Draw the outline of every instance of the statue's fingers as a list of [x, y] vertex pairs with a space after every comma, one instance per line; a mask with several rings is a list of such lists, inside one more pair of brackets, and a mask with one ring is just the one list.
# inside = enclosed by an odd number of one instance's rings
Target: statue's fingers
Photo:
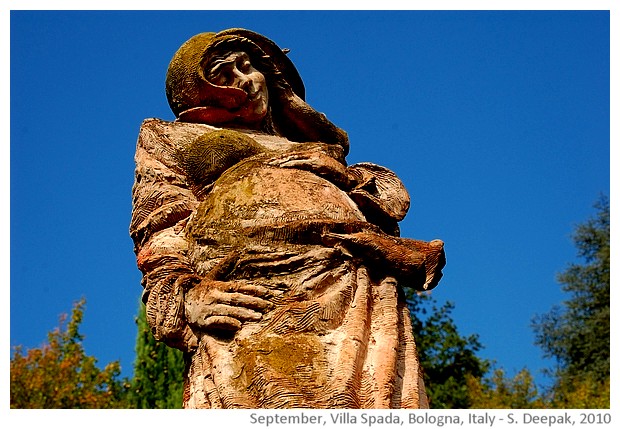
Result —
[[350, 252], [356, 254], [360, 254], [362, 251], [366, 256], [378, 255], [382, 255], [396, 244], [381, 238], [381, 236], [371, 232], [359, 232], [361, 233], [347, 234], [343, 234], [327, 233], [322, 235], [322, 241], [325, 245], [336, 248], [345, 249]]
[[200, 106], [183, 111], [179, 115], [178, 120], [184, 122], [215, 124], [217, 124], [229, 122], [237, 118], [238, 114], [227, 109], [218, 107], [206, 106], [207, 107]]
[[253, 285], [241, 283], [228, 283], [224, 291], [227, 292], [237, 292], [243, 294], [254, 296], [262, 297], [266, 297], [271, 295], [271, 291], [267, 288], [259, 285]]
[[221, 330], [230, 331], [235, 331], [239, 330], [242, 326], [241, 322], [233, 317], [225, 316], [212, 316], [206, 318], [204, 322], [204, 328]]
[[205, 311], [203, 315], [203, 320], [207, 321], [208, 317], [221, 316], [233, 317], [241, 321], [257, 321], [261, 319], [262, 315], [261, 313], [248, 308], [241, 307], [225, 304], [211, 304]]
[[214, 294], [214, 298], [217, 303], [254, 309], [263, 311], [272, 307], [272, 304], [268, 301], [259, 297], [244, 294], [235, 292], [231, 293], [216, 291]]
[[292, 163], [299, 161], [302, 157], [301, 153], [297, 152], [298, 153], [288, 154], [284, 156], [277, 156], [270, 159], [265, 163], [271, 166], [276, 166], [280, 167], [284, 165], [289, 165]]
[[279, 164], [279, 167], [284, 168], [294, 168], [303, 169], [303, 167], [311, 167], [315, 166], [314, 160], [313, 160], [309, 158], [305, 159], [294, 159], [283, 162]]

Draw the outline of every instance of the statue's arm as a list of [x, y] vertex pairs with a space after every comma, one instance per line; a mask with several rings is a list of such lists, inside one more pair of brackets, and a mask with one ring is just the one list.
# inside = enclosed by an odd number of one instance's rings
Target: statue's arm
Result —
[[[133, 208], [130, 233], [134, 241], [138, 266], [143, 274], [142, 284], [144, 288], [142, 299], [146, 306], [147, 320], [156, 339], [183, 350], [189, 350], [197, 344], [197, 332], [236, 331], [245, 322], [258, 320], [271, 305], [264, 299], [270, 294], [264, 288], [218, 280], [218, 265], [207, 275], [198, 275], [189, 256], [190, 242], [187, 237], [186, 224], [198, 205], [198, 198], [207, 194], [210, 184], [224, 170], [239, 160], [258, 151], [251, 139], [233, 131], [209, 132], [187, 143], [182, 152], [183, 156], [175, 158], [165, 155], [175, 152], [166, 146], [167, 142], [148, 133], [141, 135], [136, 153], [136, 174], [133, 190]], [[216, 165], [204, 164], [203, 160], [217, 161]]]
[[288, 83], [279, 72], [273, 70], [270, 74], [271, 85], [269, 89], [270, 93], [270, 103], [274, 115], [283, 119], [277, 122], [276, 126], [280, 135], [286, 136], [290, 140], [298, 142], [319, 142], [341, 146], [346, 156], [349, 150], [349, 141], [347, 133], [335, 125], [322, 113], [317, 111], [296, 94]]
[[[160, 207], [151, 211], [144, 221], [151, 225], [142, 241], [136, 245], [137, 263], [143, 274], [142, 282], [144, 289], [142, 299], [146, 307], [147, 320], [155, 338], [173, 347], [183, 350], [190, 350], [195, 347], [198, 341], [197, 336], [199, 332], [220, 333], [224, 331], [233, 332], [241, 328], [243, 323], [260, 320], [262, 314], [270, 308], [271, 304], [266, 299], [270, 295], [268, 290], [262, 287], [219, 280], [218, 270], [221, 265], [227, 263], [227, 258], [205, 276], [198, 275], [188, 256], [190, 244], [186, 236], [185, 225], [190, 214], [182, 209], [175, 213], [174, 209], [161, 211]], [[165, 192], [173, 200], [186, 194], [182, 190], [163, 184], [158, 184], [159, 192]], [[141, 200], [142, 204], [134, 205], [134, 214], [155, 206], [148, 198]]]
[[147, 321], [155, 338], [172, 347], [187, 351], [196, 346], [197, 339], [186, 320], [184, 312], [186, 291], [199, 281], [187, 258], [187, 241], [182, 235], [174, 231], [174, 226], [155, 233], [140, 249], [137, 253], [138, 268], [143, 272], [142, 284], [144, 288], [142, 299], [146, 307], [146, 313]]
[[283, 168], [290, 168], [309, 171], [331, 182], [340, 188], [346, 191], [351, 189], [354, 185], [353, 178], [348, 171], [346, 165], [337, 159], [337, 156], [329, 151], [324, 144], [316, 143], [308, 143], [304, 144], [299, 144], [297, 150], [273, 156], [266, 160], [266, 164]]
[[338, 234], [328, 233], [324, 235], [323, 239], [326, 244], [333, 247], [341, 247], [345, 249], [352, 255], [363, 259], [365, 264], [372, 265], [378, 273], [383, 271], [386, 276], [395, 277], [401, 285], [422, 291], [434, 288], [442, 277], [442, 270], [446, 263], [444, 248], [444, 243], [440, 240], [435, 240], [428, 242], [418, 240], [396, 237], [374, 232], [360, 232], [352, 234]]
[[428, 242], [399, 237], [398, 222], [404, 218], [410, 206], [410, 197], [403, 184], [395, 174], [386, 168], [370, 163], [359, 163], [348, 167], [347, 171], [353, 186], [347, 193], [364, 214], [369, 222], [379, 227], [381, 231], [369, 231], [350, 234], [326, 234], [324, 240], [327, 245], [344, 247], [353, 255], [362, 258], [366, 263], [374, 265], [377, 271], [383, 270], [385, 274], [396, 277], [402, 285], [418, 290], [428, 290], [435, 287], [442, 276], [442, 270], [445, 265], [444, 243], [438, 239]]
[[196, 345], [196, 340], [184, 316], [184, 291], [198, 281], [187, 255], [188, 245], [183, 228], [197, 203], [196, 199], [188, 188], [184, 176], [172, 167], [169, 159], [162, 155], [170, 152], [164, 144], [153, 138], [149, 138], [149, 133], [142, 133], [136, 152], [136, 167], [132, 198], [133, 207], [130, 228], [130, 234], [133, 240], [138, 266], [143, 275], [142, 284], [144, 288], [142, 299], [146, 306], [147, 321], [155, 337], [169, 345], [186, 351]]

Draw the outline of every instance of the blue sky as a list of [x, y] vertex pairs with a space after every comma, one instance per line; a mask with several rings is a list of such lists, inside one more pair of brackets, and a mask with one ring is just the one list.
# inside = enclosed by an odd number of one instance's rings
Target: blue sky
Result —
[[308, 102], [349, 133], [351, 145], [348, 163], [368, 161], [388, 167], [400, 176], [412, 196], [412, 208], [401, 226], [402, 236], [426, 240], [443, 239], [448, 260], [443, 279], [432, 295], [440, 302], [452, 301], [456, 306], [452, 315], [462, 335], [478, 334], [484, 347], [480, 354], [512, 373], [527, 366], [542, 384], [541, 368], [551, 365], [533, 343], [532, 318], [566, 299], [554, 277], [577, 258], [570, 236], [574, 226], [596, 213], [591, 206], [601, 193], [610, 193], [610, 15], [608, 11], [402, 11], [392, 12], [250, 11], [138, 11], [128, 12], [12, 11], [10, 17], [10, 346], [38, 347], [74, 302], [85, 296], [87, 303], [82, 329], [86, 351], [103, 364], [120, 359], [124, 375], [131, 376], [134, 356], [135, 319], [141, 287], [128, 230], [131, 208], [135, 145], [140, 125], [144, 118], [174, 119], [164, 93], [165, 70], [173, 54], [186, 39], [199, 32], [241, 27], [257, 31], [288, 49], [305, 83]]

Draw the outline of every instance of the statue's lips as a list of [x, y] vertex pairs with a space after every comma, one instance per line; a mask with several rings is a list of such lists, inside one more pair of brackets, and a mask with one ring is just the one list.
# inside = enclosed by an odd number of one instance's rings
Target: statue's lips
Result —
[[[263, 91], [257, 91], [254, 93], [250, 94], [249, 93], [247, 98], [239, 108], [231, 110], [232, 111], [240, 110], [244, 108], [245, 107], [253, 105], [259, 103], [264, 102], [265, 98]], [[265, 105], [267, 104], [266, 102]]]
[[252, 95], [249, 94], [247, 98], [243, 104], [236, 109], [231, 109], [231, 111], [239, 111], [258, 102], [263, 100], [263, 95], [259, 92]]

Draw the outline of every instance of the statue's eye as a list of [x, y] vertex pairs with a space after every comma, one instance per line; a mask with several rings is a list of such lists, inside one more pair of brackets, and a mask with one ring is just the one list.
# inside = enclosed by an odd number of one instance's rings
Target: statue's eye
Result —
[[215, 79], [215, 84], [221, 86], [227, 86], [230, 82], [229, 73], [225, 72], [227, 71], [223, 71], [219, 73], [218, 73]]
[[240, 67], [240, 71], [244, 73], [249, 73], [252, 67], [250, 61], [246, 60], [244, 61], [243, 61]]

